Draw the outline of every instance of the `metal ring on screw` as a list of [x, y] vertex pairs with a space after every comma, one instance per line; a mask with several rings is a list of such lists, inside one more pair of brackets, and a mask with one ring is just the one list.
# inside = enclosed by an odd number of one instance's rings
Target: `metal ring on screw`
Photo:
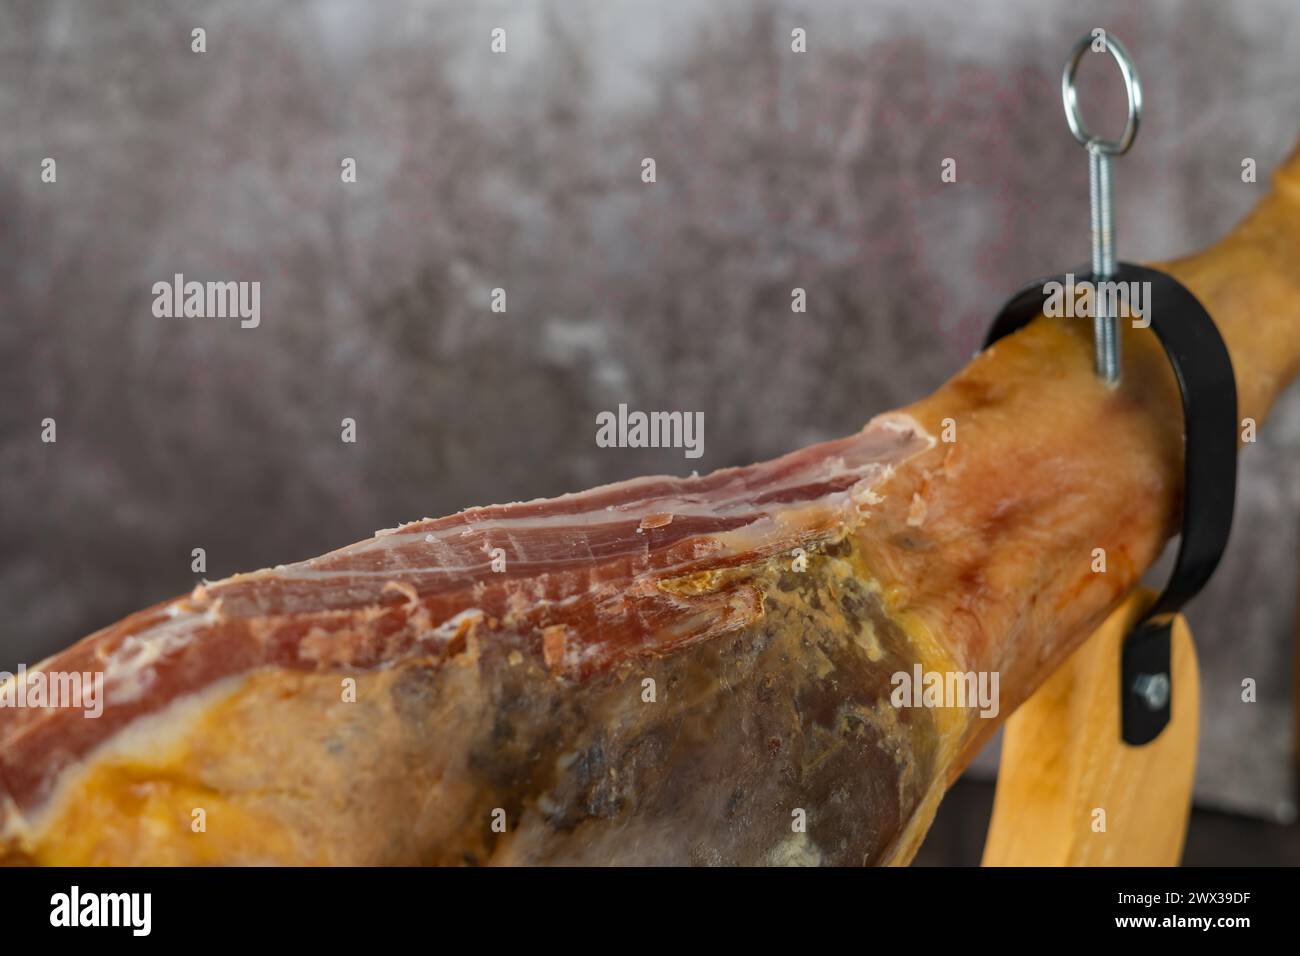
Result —
[[1105, 35], [1103, 41], [1106, 49], [1116, 60], [1124, 80], [1128, 102], [1128, 118], [1123, 134], [1118, 142], [1104, 140], [1088, 132], [1084, 126], [1079, 111], [1075, 87], [1075, 78], [1083, 57], [1091, 48], [1093, 37], [1089, 34], [1081, 38], [1073, 48], [1062, 75], [1062, 93], [1067, 122], [1072, 133], [1078, 142], [1087, 147], [1109, 155], [1122, 155], [1131, 147], [1139, 126], [1142, 104], [1141, 84], [1137, 71], [1122, 44], [1111, 36]]

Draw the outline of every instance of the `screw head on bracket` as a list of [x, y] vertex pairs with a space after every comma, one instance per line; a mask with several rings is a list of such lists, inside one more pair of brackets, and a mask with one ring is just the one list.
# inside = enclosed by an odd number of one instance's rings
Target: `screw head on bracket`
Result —
[[1155, 711], [1164, 707], [1170, 699], [1171, 683], [1168, 675], [1163, 673], [1157, 674], [1138, 674], [1133, 683], [1133, 692], [1150, 710]]

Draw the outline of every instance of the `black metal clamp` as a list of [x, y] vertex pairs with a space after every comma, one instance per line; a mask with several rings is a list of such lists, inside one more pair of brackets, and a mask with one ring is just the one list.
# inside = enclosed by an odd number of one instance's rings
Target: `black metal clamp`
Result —
[[[1214, 571], [1227, 544], [1234, 507], [1237, 454], [1237, 392], [1229, 353], [1212, 319], [1200, 302], [1173, 277], [1149, 267], [1120, 262], [1111, 283], [1150, 283], [1146, 314], [1175, 371], [1183, 404], [1185, 474], [1181, 537], [1172, 577], [1159, 597], [1123, 642], [1121, 675], [1122, 737], [1127, 744], [1140, 745], [1155, 739], [1169, 722], [1172, 696], [1171, 639], [1173, 620], [1185, 603], [1198, 593]], [[1003, 306], [986, 337], [984, 348], [1043, 314], [1048, 282], [1066, 283], [1065, 275], [1027, 285]], [[1092, 280], [1091, 274], [1076, 274], [1075, 284]]]

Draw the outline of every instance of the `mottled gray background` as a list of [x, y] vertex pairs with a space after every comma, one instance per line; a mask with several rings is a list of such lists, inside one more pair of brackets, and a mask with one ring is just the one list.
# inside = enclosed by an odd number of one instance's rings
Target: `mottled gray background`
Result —
[[[5, 0], [0, 5], [0, 599], [0, 668], [36, 659], [133, 610], [191, 588], [190, 549], [207, 549], [209, 578], [311, 556], [403, 521], [479, 504], [550, 495], [652, 471], [680, 473], [751, 462], [857, 429], [872, 413], [920, 398], [965, 363], [1000, 300], [1023, 281], [1086, 259], [1086, 159], [1064, 128], [1057, 77], [1070, 42], [1097, 24], [1123, 39], [1142, 70], [1147, 108], [1135, 152], [1116, 163], [1120, 255], [1155, 260], [1212, 243], [1252, 205], [1300, 130], [1300, 9], [1293, 1], [1112, 3], [906, 0], [740, 3], [633, 0], [593, 2], [202, 2]], [[1202, 803], [1282, 819], [1293, 815], [1291, 713], [1300, 479], [1300, 395], [1293, 389], [1259, 445], [1246, 450], [1233, 552], [1192, 615], [1205, 671], [1199, 797]], [[618, 405], [704, 411], [706, 455], [596, 448], [594, 413]], [[188, 278], [261, 281], [262, 326], [242, 331], [235, 320], [153, 318], [151, 285], [182, 271]], [[1090, 116], [1123, 109], [1110, 62], [1085, 65]], [[489, 30], [507, 28], [509, 53], [489, 53]], [[1258, 160], [1261, 184], [1240, 182], [1242, 157]], [[489, 312], [489, 289], [507, 289], [509, 313]], [[1239, 702], [1243, 676], [1259, 680], [1259, 703]], [[340, 183], [342, 157], [357, 158], [360, 182]], [[790, 313], [793, 286], [808, 289], [809, 313]], [[788, 50], [794, 26], [808, 29], [808, 54]], [[942, 158], [958, 159], [958, 184], [940, 183]], [[359, 442], [339, 442], [341, 418], [357, 419]], [[58, 159], [58, 184], [39, 181], [44, 156]], [[58, 420], [58, 444], [38, 440], [44, 416]], [[190, 52], [192, 27], [208, 30], [208, 53]], [[657, 159], [658, 183], [641, 184], [642, 157]]]

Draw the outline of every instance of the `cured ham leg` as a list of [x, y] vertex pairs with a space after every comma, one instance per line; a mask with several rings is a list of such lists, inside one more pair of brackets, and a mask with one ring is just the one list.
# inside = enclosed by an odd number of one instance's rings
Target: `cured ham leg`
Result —
[[[315, 560], [231, 578], [127, 618], [43, 663], [42, 672], [103, 672], [104, 712], [95, 720], [74, 709], [0, 709], [0, 853], [9, 863], [264, 863], [896, 863], [910, 860], [946, 787], [993, 730], [1105, 616], [1154, 559], [1175, 526], [1179, 506], [1181, 413], [1168, 364], [1148, 332], [1126, 332], [1124, 384], [1112, 392], [1095, 378], [1087, 321], [1040, 320], [983, 354], [929, 399], [873, 420], [859, 433], [765, 463], [690, 479], [645, 478], [551, 500], [477, 509], [407, 525]], [[1165, 267], [1194, 291], [1220, 323], [1236, 368], [1242, 414], [1261, 421], [1279, 390], [1300, 370], [1300, 159], [1292, 158], [1254, 214], [1217, 247]], [[997, 716], [981, 717], [979, 708], [895, 707], [892, 674], [922, 672], [998, 674]], [[1093, 572], [1093, 549], [1106, 549], [1106, 573]]]

